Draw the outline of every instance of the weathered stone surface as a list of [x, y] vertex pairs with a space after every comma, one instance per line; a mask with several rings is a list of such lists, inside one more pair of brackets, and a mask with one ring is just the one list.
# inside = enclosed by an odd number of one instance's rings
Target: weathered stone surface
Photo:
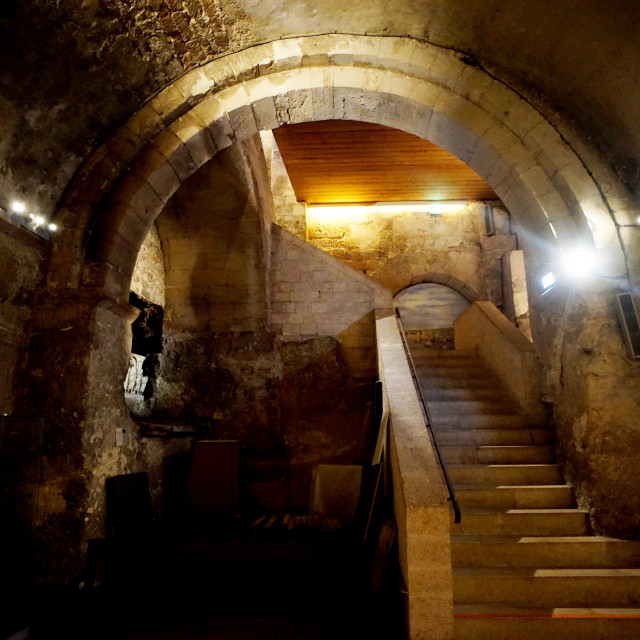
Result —
[[569, 302], [561, 297], [556, 302], [567, 305], [562, 325], [556, 327], [561, 367], [555, 415], [560, 457], [569, 480], [574, 484], [580, 504], [591, 511], [594, 528], [598, 532], [637, 539], [640, 528], [640, 494], [633, 470], [638, 462], [632, 462], [640, 445], [640, 433], [637, 420], [640, 402], [637, 392], [640, 376], [638, 362], [629, 357], [615, 313], [614, 291], [604, 288], [591, 293], [586, 287], [581, 291], [574, 291]]
[[176, 330], [247, 330], [265, 324], [267, 314], [265, 252], [268, 248], [264, 231], [273, 217], [263, 153], [257, 136], [219, 153], [182, 186], [166, 206], [156, 223], [163, 249], [167, 275], [166, 296], [166, 321]]
[[0, 273], [4, 274], [0, 277], [0, 363], [0, 414], [11, 413], [13, 408], [13, 385], [14, 371], [28, 344], [28, 329], [26, 325], [30, 317], [31, 294], [39, 281], [40, 275], [42, 246], [37, 241], [28, 238], [29, 232], [18, 232], [0, 219]]
[[310, 209], [308, 217], [308, 236], [311, 243], [391, 289], [395, 293], [412, 284], [417, 284], [416, 277], [425, 274], [425, 281], [430, 281], [430, 274], [449, 274], [484, 298], [499, 305], [502, 301], [502, 275], [500, 269], [500, 258], [513, 248], [516, 239], [510, 235], [508, 214], [497, 202], [494, 209], [498, 234], [492, 237], [485, 237], [481, 204], [471, 204], [459, 211], [436, 216], [408, 209], [389, 212], [383, 208], [368, 207], [352, 213], [347, 210], [332, 215], [330, 209]]
[[159, 237], [154, 224], [150, 229], [139, 251], [131, 282], [131, 290], [137, 293], [142, 297], [153, 303], [164, 306], [165, 302], [165, 291], [164, 260]]
[[199, 422], [208, 425], [207, 437], [213, 439], [238, 439], [241, 444], [243, 503], [245, 509], [284, 511], [289, 508], [307, 509], [312, 469], [319, 464], [351, 464], [360, 462], [369, 389], [355, 383], [346, 367], [337, 342], [332, 338], [312, 338], [296, 341], [280, 341], [273, 334], [253, 332], [249, 333], [169, 333], [166, 338], [156, 381], [156, 394], [152, 416], [181, 421]]

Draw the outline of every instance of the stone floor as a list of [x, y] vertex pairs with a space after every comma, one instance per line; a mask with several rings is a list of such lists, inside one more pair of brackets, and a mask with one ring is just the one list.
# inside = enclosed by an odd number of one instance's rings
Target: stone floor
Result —
[[164, 630], [157, 629], [135, 632], [129, 636], [130, 640], [341, 640], [353, 637], [353, 629], [337, 628], [333, 624], [326, 625], [318, 622], [290, 619], [266, 618], [214, 618], [194, 621], [189, 623], [169, 625]]
[[341, 640], [357, 638], [399, 640], [405, 636], [402, 627], [402, 602], [392, 577], [387, 595], [373, 599], [367, 579], [367, 566], [357, 545], [334, 540], [327, 544], [319, 542], [231, 541], [190, 541], [175, 543], [170, 551], [156, 548], [149, 550], [123, 548], [117, 551], [111, 581], [91, 589], [39, 589], [32, 607], [30, 640], [61, 638], [72, 640]]

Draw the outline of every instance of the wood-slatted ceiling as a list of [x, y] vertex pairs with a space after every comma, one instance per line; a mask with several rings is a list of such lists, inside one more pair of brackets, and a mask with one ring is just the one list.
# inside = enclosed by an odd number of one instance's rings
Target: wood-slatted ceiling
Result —
[[413, 135], [386, 126], [350, 121], [323, 121], [284, 126], [274, 130], [275, 138], [298, 200], [313, 204], [346, 203], [368, 203], [384, 201], [397, 201], [493, 200], [498, 198], [490, 187], [466, 164], [436, 145]]

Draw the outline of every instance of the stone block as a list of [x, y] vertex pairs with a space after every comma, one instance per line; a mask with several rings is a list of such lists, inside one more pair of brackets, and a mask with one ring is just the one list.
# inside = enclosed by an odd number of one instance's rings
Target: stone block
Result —
[[210, 96], [194, 107], [190, 112], [194, 117], [203, 122], [206, 126], [210, 127], [212, 123], [222, 116], [226, 115], [226, 111], [224, 106], [220, 100], [215, 96]]
[[217, 149], [220, 151], [230, 146], [235, 140], [235, 132], [233, 127], [227, 114], [226, 113], [213, 121], [209, 127], [210, 132]]
[[94, 260], [107, 262], [131, 276], [136, 261], [138, 248], [131, 245], [128, 239], [117, 233], [109, 230], [102, 230], [100, 240], [92, 251], [91, 256]]
[[190, 106], [183, 95], [172, 85], [170, 85], [158, 94], [149, 104], [149, 105], [158, 115], [166, 125], [170, 125], [175, 120], [188, 111]]
[[111, 230], [127, 238], [131, 245], [139, 248], [142, 244], [151, 226], [148, 222], [141, 219], [136, 212], [126, 205], [120, 202], [114, 202], [107, 215], [102, 228]]
[[138, 158], [132, 168], [133, 172], [149, 183], [161, 199], [165, 199], [167, 194], [171, 195], [179, 188], [181, 181], [166, 158], [159, 153], [155, 148], [149, 145]]
[[181, 139], [171, 129], [167, 129], [154, 139], [151, 144], [159, 153], [165, 157], [182, 183], [184, 181], [193, 174], [197, 167], [188, 149]]
[[135, 174], [129, 174], [121, 186], [116, 193], [113, 199], [114, 203], [121, 203], [126, 205], [137, 214], [140, 219], [146, 222], [150, 225], [155, 219], [162, 209], [164, 205], [164, 201], [156, 192], [150, 183]]
[[253, 112], [258, 129], [262, 131], [275, 129], [280, 126], [277, 116], [275, 103], [273, 97], [271, 96], [255, 101], [252, 105]]
[[297, 90], [289, 93], [289, 108], [288, 113], [289, 119], [289, 123], [293, 124], [312, 121], [314, 115], [312, 95], [311, 89], [306, 88]]
[[236, 77], [228, 57], [225, 57], [211, 62], [202, 66], [200, 69], [206, 78], [208, 78], [215, 91], [220, 91], [236, 83]]
[[217, 149], [209, 131], [204, 122], [200, 118], [190, 114], [186, 114], [172, 125], [171, 129], [176, 135], [186, 146], [193, 160], [196, 167], [200, 167], [213, 157], [216, 153]]
[[145, 141], [127, 127], [125, 126], [119, 128], [115, 135], [112, 136], [107, 143], [108, 150], [119, 159], [124, 166], [130, 165], [133, 160], [145, 143]]
[[243, 140], [251, 137], [257, 134], [259, 129], [255, 119], [253, 111], [249, 103], [242, 106], [229, 111], [229, 121], [234, 132], [236, 140]]
[[287, 323], [282, 326], [282, 335], [288, 335], [293, 336], [301, 334], [301, 324], [293, 324]]

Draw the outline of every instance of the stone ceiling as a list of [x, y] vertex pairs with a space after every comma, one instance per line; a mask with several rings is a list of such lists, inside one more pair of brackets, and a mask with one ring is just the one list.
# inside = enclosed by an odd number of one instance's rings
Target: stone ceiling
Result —
[[54, 0], [3, 0], [0, 12], [0, 207], [17, 196], [48, 215], [54, 208], [68, 182], [87, 155], [148, 98], [189, 69], [219, 54], [280, 36], [338, 31], [343, 32], [411, 35], [466, 53], [473, 64], [479, 64], [537, 104], [551, 121], [561, 118], [570, 122], [607, 155], [613, 165], [632, 188], [640, 187], [640, 128], [640, 84], [636, 79], [640, 63], [640, 15], [636, 3], [620, 0], [605, 2], [531, 0], [524, 2], [449, 0], [372, 0], [349, 3], [332, 0]]

